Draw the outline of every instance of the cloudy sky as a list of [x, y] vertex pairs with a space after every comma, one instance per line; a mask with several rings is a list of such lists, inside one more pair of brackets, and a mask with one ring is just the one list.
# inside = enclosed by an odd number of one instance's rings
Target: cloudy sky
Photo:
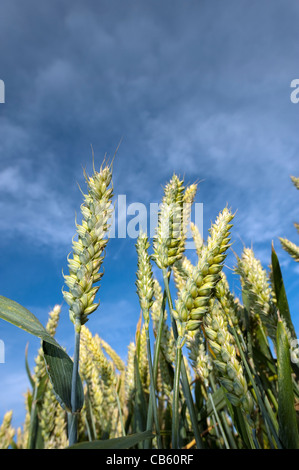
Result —
[[[46, 325], [48, 311], [57, 303], [62, 303], [62, 270], [67, 271], [66, 259], [75, 230], [75, 213], [80, 211], [81, 196], [77, 183], [84, 187], [82, 168], [92, 169], [91, 144], [94, 150], [96, 166], [100, 166], [105, 154], [112, 156], [121, 140], [114, 164], [115, 197], [125, 195], [128, 203], [139, 202], [147, 205], [161, 200], [163, 186], [175, 172], [184, 176], [186, 182], [200, 181], [197, 202], [203, 203], [203, 235], [227, 203], [236, 213], [233, 232], [234, 250], [240, 255], [244, 246], [252, 246], [265, 267], [269, 265], [272, 239], [280, 258], [295, 325], [299, 332], [299, 267], [280, 248], [278, 237], [284, 236], [298, 243], [298, 235], [293, 225], [299, 218], [299, 195], [290, 180], [290, 175], [299, 176], [299, 105], [291, 101], [291, 81], [299, 77], [299, 6], [296, 0], [227, 0], [165, 0], [53, 1], [49, 2], [2, 0], [0, 20], [0, 78], [5, 84], [5, 103], [0, 105], [0, 248], [1, 252], [0, 293], [26, 306]], [[109, 240], [105, 261], [105, 273], [99, 293], [101, 305], [88, 324], [92, 332], [98, 332], [125, 359], [129, 342], [133, 339], [139, 314], [138, 300], [135, 293], [136, 256], [133, 238]], [[5, 342], [5, 363], [1, 365], [0, 420], [7, 409], [13, 409], [16, 426], [22, 423], [24, 414], [23, 395], [28, 385], [24, 365], [24, 348], [29, 341], [29, 358], [31, 366], [39, 344], [37, 339], [1, 321], [0, 338]], [[72, 355], [73, 329], [64, 303], [57, 338]], [[226, 262], [232, 268], [236, 260], [231, 252]], [[232, 288], [237, 282], [228, 269]]]

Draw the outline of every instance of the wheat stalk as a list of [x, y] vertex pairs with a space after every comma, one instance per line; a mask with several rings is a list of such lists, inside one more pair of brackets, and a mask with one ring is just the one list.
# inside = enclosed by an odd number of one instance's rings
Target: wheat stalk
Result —
[[78, 378], [80, 339], [81, 328], [88, 320], [88, 316], [96, 310], [100, 303], [94, 300], [100, 286], [94, 284], [99, 282], [103, 274], [100, 270], [104, 257], [104, 250], [109, 239], [105, 238], [108, 232], [110, 220], [113, 212], [112, 201], [113, 190], [112, 183], [112, 166], [104, 162], [98, 172], [93, 168], [94, 172], [91, 178], [84, 172], [88, 190], [88, 194], [83, 194], [84, 202], [81, 206], [81, 212], [83, 217], [81, 225], [76, 223], [78, 240], [73, 242], [73, 258], [68, 258], [69, 275], [64, 275], [65, 284], [70, 291], [62, 291], [65, 300], [68, 304], [70, 320], [74, 323], [75, 335], [75, 345], [71, 400], [72, 404], [72, 410], [69, 441], [71, 445], [77, 441], [77, 402], [76, 386]]

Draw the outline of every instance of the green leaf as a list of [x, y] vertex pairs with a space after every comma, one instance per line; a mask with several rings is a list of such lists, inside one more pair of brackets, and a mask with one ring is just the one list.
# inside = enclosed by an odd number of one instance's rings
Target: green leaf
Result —
[[213, 404], [218, 412], [223, 409], [226, 405], [226, 398], [225, 394], [224, 389], [225, 388], [221, 387], [216, 390], [212, 395], [211, 393], [212, 401], [209, 397], [206, 404], [207, 412], [207, 416], [209, 416], [213, 411]]
[[0, 318], [8, 322], [13, 324], [18, 327], [58, 347], [60, 347], [53, 337], [47, 331], [36, 317], [28, 310], [22, 306], [18, 303], [12, 300], [2, 296], [0, 296]]
[[135, 355], [134, 367], [135, 369], [134, 377], [135, 383], [134, 411], [134, 429], [139, 433], [145, 429], [146, 429], [147, 409], [147, 405], [142, 384], [140, 375], [137, 355]]
[[68, 447], [68, 449], [88, 449], [86, 450], [93, 449], [127, 449], [131, 448], [137, 444], [147, 439], [152, 439], [154, 436], [151, 431], [146, 431], [144, 432], [118, 438], [114, 438], [106, 440], [97, 440], [90, 442], [82, 442]]
[[88, 432], [89, 441], [93, 441], [96, 440], [97, 435], [96, 430], [95, 418], [90, 398], [89, 385], [88, 383], [87, 385], [87, 390], [85, 394], [85, 406], [86, 420], [87, 434]]
[[39, 417], [43, 404], [43, 399], [47, 384], [49, 379], [47, 375], [44, 375], [38, 383], [39, 384], [34, 384], [33, 397], [30, 408], [30, 421], [28, 441], [28, 448], [31, 449], [43, 448], [44, 446]]
[[[30, 311], [14, 301], [0, 295], [0, 318], [11, 323], [29, 333], [42, 339], [42, 344], [45, 358], [47, 365], [47, 371], [54, 389], [57, 399], [63, 408], [67, 410], [71, 410], [71, 390], [73, 363], [71, 359], [63, 349], [43, 326], [40, 322]], [[83, 387], [80, 379], [77, 380], [78, 410], [82, 408], [84, 400]], [[29, 372], [26, 364], [27, 373]]]
[[234, 425], [237, 429], [243, 442], [244, 447], [247, 449], [255, 449], [255, 447], [249, 428], [246, 418], [242, 412], [241, 408], [238, 406], [232, 406], [233, 415], [233, 419]]
[[274, 249], [273, 242], [272, 245], [272, 257], [271, 255], [272, 267], [273, 285], [277, 303], [277, 308], [281, 317], [284, 319], [288, 328], [291, 332], [293, 337], [296, 338], [295, 329], [292, 322], [286, 293], [280, 266], [278, 258], [276, 253]]
[[45, 374], [40, 380], [38, 384], [36, 397], [35, 399], [38, 404], [40, 404], [43, 400], [44, 396], [47, 386], [49, 379], [48, 375]]
[[[61, 405], [65, 410], [70, 412], [72, 410], [71, 399], [72, 380], [73, 362], [66, 352], [59, 346], [57, 346], [46, 341], [42, 341], [42, 346], [47, 367], [47, 371], [57, 399]], [[82, 408], [84, 401], [84, 397], [83, 386], [79, 375], [78, 377], [77, 384], [77, 412]]]
[[28, 342], [25, 349], [25, 367], [27, 374], [28, 378], [32, 388], [34, 388], [35, 384], [33, 377], [32, 377], [28, 361]]
[[299, 449], [299, 439], [296, 416], [294, 395], [292, 382], [289, 345], [286, 331], [282, 321], [279, 319], [277, 327], [277, 358], [278, 380], [278, 411], [279, 433], [279, 437], [284, 447], [288, 449]]
[[[272, 245], [272, 266], [273, 286], [275, 294], [277, 301], [277, 307], [280, 317], [284, 319], [286, 325], [290, 332], [293, 339], [295, 340], [297, 337], [295, 329], [292, 321], [285, 289], [281, 271], [279, 261], [276, 253], [274, 249], [273, 242]], [[291, 365], [293, 370], [296, 375], [297, 380], [299, 380], [299, 369], [298, 364], [292, 363]]]

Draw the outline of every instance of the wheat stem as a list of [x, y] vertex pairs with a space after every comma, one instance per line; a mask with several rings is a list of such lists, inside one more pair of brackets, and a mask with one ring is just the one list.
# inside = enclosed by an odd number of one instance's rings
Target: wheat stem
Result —
[[[154, 420], [156, 429], [157, 437], [158, 448], [162, 448], [162, 444], [161, 440], [159, 423], [158, 418], [157, 406], [155, 392], [155, 384], [156, 382], [154, 378], [152, 364], [151, 350], [149, 332], [148, 328], [146, 328], [147, 351], [148, 357], [149, 368], [150, 378], [150, 399], [149, 401], [151, 405], [153, 412]], [[151, 430], [152, 428], [152, 423], [148, 422], [150, 423], [147, 423], [147, 430]]]
[[75, 324], [75, 346], [73, 364], [72, 380], [71, 397], [72, 412], [69, 418], [70, 427], [69, 432], [69, 445], [74, 445], [77, 441], [78, 426], [77, 403], [77, 384], [79, 373], [79, 363], [80, 341], [80, 335], [81, 323], [77, 320]]
[[30, 417], [30, 424], [28, 438], [28, 449], [35, 449], [36, 445], [37, 432], [38, 424], [37, 412], [36, 405], [38, 388], [38, 384], [36, 383], [34, 387], [32, 401]]
[[[196, 444], [198, 449], [203, 448], [203, 444], [198, 427], [197, 416], [191, 393], [184, 361], [182, 359], [181, 364], [181, 368], [182, 384], [183, 390], [187, 405], [189, 411], [193, 429], [195, 440], [196, 438]], [[177, 327], [173, 313], [173, 306], [172, 299], [169, 286], [169, 276], [168, 272], [166, 268], [162, 270], [163, 272], [163, 279], [167, 297], [174, 336], [176, 341], [178, 337], [178, 332]]]
[[[155, 345], [154, 350], [153, 364], [152, 371], [152, 380], [154, 389], [155, 389], [157, 380], [158, 371], [159, 357], [161, 341], [162, 333], [163, 328], [164, 314], [166, 299], [166, 292], [164, 288], [163, 298], [161, 305], [161, 309], [158, 327]], [[149, 429], [153, 419], [153, 410], [152, 401], [150, 400], [148, 409], [147, 422], [147, 429]], [[150, 440], [145, 440], [145, 449], [148, 449], [151, 442]]]
[[179, 399], [180, 379], [182, 359], [182, 337], [179, 336], [177, 339], [176, 346], [175, 372], [173, 395], [173, 402], [172, 423], [172, 449], [179, 449]]
[[115, 393], [119, 416], [121, 427], [122, 435], [125, 436], [126, 436], [126, 434], [124, 422], [123, 418], [122, 409], [118, 393], [117, 394], [117, 390]]
[[225, 434], [220, 417], [219, 416], [213, 400], [212, 395], [211, 393], [208, 393], [208, 396], [211, 402], [214, 414], [221, 432], [224, 442], [226, 448], [229, 449], [230, 447]]

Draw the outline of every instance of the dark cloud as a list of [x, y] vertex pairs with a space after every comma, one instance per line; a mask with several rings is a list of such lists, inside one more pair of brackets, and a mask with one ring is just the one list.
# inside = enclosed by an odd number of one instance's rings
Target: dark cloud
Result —
[[[0, 219], [3, 280], [7, 295], [15, 296], [13, 284], [22, 284], [23, 273], [15, 269], [9, 257], [17, 243], [19, 262], [24, 245], [27, 260], [31, 250], [37, 253], [42, 246], [44, 258], [58, 256], [58, 264], [64, 263], [74, 230], [74, 215], [79, 209], [82, 197], [76, 183], [84, 184], [81, 165], [91, 168], [91, 143], [99, 166], [105, 153], [112, 155], [123, 137], [114, 165], [115, 194], [126, 194], [128, 202], [159, 202], [163, 185], [175, 170], [185, 176], [187, 181], [201, 180], [198, 200], [204, 203], [204, 226], [205, 232], [226, 203], [237, 211], [234, 230], [237, 250], [252, 242], [265, 264], [269, 262], [269, 249], [272, 238], [281, 235], [295, 239], [296, 233], [292, 225], [296, 218], [297, 195], [289, 179], [290, 174], [298, 174], [298, 107], [290, 101], [290, 80], [297, 78], [299, 53], [298, 2], [274, 0], [268, 2], [237, 0], [196, 1], [158, 0], [53, 1], [45, 3], [29, 0], [22, 2], [4, 0], [1, 5], [0, 40], [1, 75], [6, 87], [6, 103], [0, 105]], [[114, 241], [109, 281], [113, 282], [114, 273], [127, 280], [127, 269], [135, 270], [134, 244]], [[115, 302], [134, 316], [131, 297], [121, 298], [129, 290], [123, 286]], [[33, 303], [45, 309], [42, 289]], [[284, 266], [292, 266], [289, 259], [281, 253]], [[24, 301], [28, 306], [32, 303], [21, 288]], [[53, 295], [61, 289], [61, 284], [51, 287]], [[26, 277], [28, 284], [33, 268], [29, 266]], [[120, 270], [119, 257], [124, 264], [124, 271]]]
[[[126, 193], [131, 200], [157, 200], [161, 193], [160, 187], [174, 170], [185, 174], [190, 181], [198, 178], [206, 180], [201, 189], [202, 202], [212, 201], [218, 209], [224, 199], [241, 212], [261, 215], [272, 200], [277, 218], [285, 217], [286, 208], [293, 196], [289, 190], [289, 174], [296, 171], [296, 156], [298, 147], [296, 106], [290, 102], [290, 82], [295, 77], [299, 43], [296, 18], [298, 7], [297, 2], [288, 2], [288, 8], [278, 0], [270, 3], [232, 1], [224, 7], [219, 0], [211, 4], [206, 1], [187, 3], [165, 1], [162, 6], [156, 2], [71, 2], [54, 2], [42, 7], [37, 2], [29, 1], [24, 5], [6, 1], [3, 5], [0, 23], [0, 47], [3, 75], [7, 89], [6, 104], [1, 108], [0, 123], [1, 178], [16, 174], [10, 188], [30, 186], [39, 193], [39, 204], [31, 191], [25, 190], [27, 202], [18, 219], [19, 226], [44, 204], [45, 214], [56, 214], [57, 220], [70, 220], [64, 215], [79, 204], [80, 195], [77, 191], [76, 180], [82, 181], [81, 165], [91, 166], [91, 143], [94, 148], [97, 160], [101, 161], [105, 153], [113, 154], [121, 138], [122, 142], [115, 164], [115, 185], [117, 192]], [[12, 226], [8, 216], [19, 202], [19, 198], [11, 198], [2, 209], [2, 225], [7, 229]], [[47, 243], [46, 223], [40, 237]], [[55, 210], [54, 199], [60, 199], [60, 211]], [[63, 233], [68, 234], [67, 225], [63, 224]], [[63, 236], [56, 239], [60, 244]]]

